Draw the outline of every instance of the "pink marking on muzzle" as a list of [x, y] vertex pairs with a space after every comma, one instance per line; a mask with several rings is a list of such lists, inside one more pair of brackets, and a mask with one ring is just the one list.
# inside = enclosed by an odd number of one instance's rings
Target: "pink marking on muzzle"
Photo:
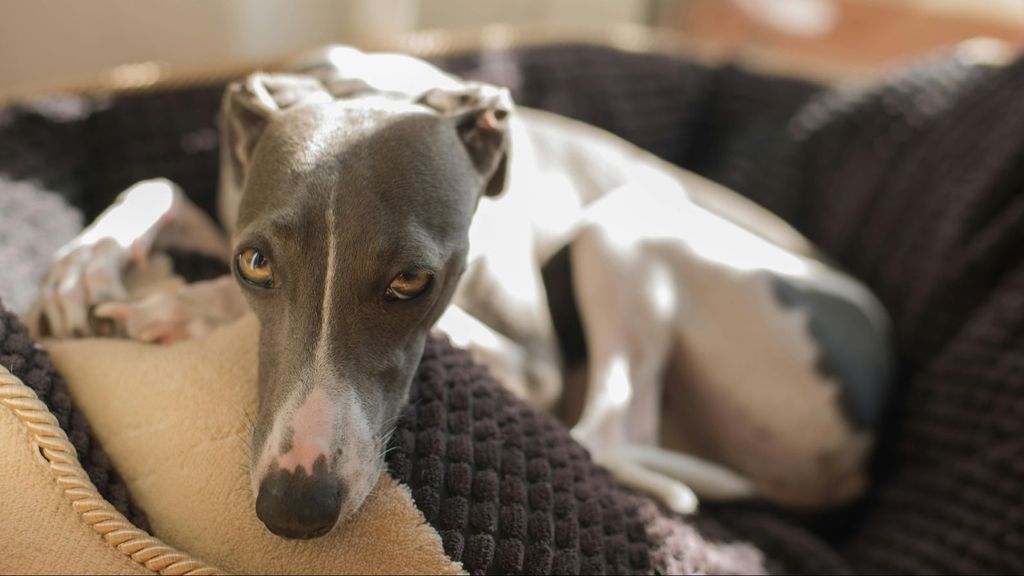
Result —
[[334, 413], [325, 390], [316, 387], [305, 399], [292, 415], [290, 425], [293, 431], [290, 449], [278, 455], [276, 459], [279, 467], [294, 473], [299, 466], [303, 467], [308, 475], [312, 475], [314, 462], [321, 456], [325, 456], [328, 465], [330, 465], [331, 446], [335, 422]]

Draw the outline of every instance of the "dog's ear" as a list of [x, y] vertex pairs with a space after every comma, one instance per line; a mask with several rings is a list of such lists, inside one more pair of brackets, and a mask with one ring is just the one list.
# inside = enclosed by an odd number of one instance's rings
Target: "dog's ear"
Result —
[[222, 104], [222, 145], [228, 153], [235, 176], [240, 179], [247, 169], [255, 146], [272, 117], [284, 110], [301, 105], [331, 101], [332, 97], [320, 81], [310, 76], [292, 74], [256, 72], [239, 81], [233, 82], [226, 89]]
[[479, 83], [470, 83], [457, 90], [433, 89], [423, 94], [417, 101], [451, 118], [458, 133], [473, 163], [484, 179], [483, 193], [488, 196], [497, 196], [503, 192], [506, 186], [509, 149], [509, 122], [513, 107], [512, 99], [506, 89]]

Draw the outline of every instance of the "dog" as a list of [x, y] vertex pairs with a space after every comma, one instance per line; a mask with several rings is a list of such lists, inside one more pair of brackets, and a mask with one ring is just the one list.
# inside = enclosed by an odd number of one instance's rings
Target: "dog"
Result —
[[[288, 539], [320, 537], [358, 509], [384, 469], [383, 454], [429, 334], [435, 329], [467, 349], [514, 392], [544, 410], [558, 405], [572, 379], [583, 383], [582, 403], [571, 433], [625, 485], [653, 494], [673, 510], [692, 513], [701, 498], [762, 497], [799, 508], [843, 503], [864, 490], [867, 454], [885, 403], [891, 367], [888, 315], [868, 289], [831, 265], [797, 232], [737, 194], [662, 161], [601, 130], [552, 114], [515, 107], [506, 89], [452, 77], [420, 59], [334, 46], [302, 56], [279, 72], [253, 74], [228, 86], [222, 103], [219, 226], [169, 180], [149, 180], [133, 186], [58, 254], [41, 284], [38, 329], [54, 337], [117, 336], [162, 343], [200, 336], [252, 310], [259, 319], [259, 406], [252, 438], [251, 480], [257, 515], [270, 531]], [[201, 253], [229, 262], [231, 275], [132, 298], [124, 282], [126, 270], [144, 266], [151, 254], [170, 248]], [[566, 363], [551, 307], [557, 300], [543, 272], [561, 258], [586, 343], [586, 359], [576, 372]]]

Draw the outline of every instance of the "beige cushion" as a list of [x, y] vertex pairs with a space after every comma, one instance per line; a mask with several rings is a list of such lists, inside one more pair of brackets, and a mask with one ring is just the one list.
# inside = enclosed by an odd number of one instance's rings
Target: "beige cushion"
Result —
[[[72, 504], [51, 465], [40, 453], [37, 435], [29, 428], [49, 413], [28, 388], [0, 368], [0, 573], [96, 573], [151, 574], [144, 566], [105, 542], [99, 532], [86, 522]], [[33, 410], [24, 408], [33, 399], [38, 409]], [[82, 478], [86, 474], [79, 469]]]
[[[117, 340], [50, 341], [46, 344], [58, 369], [67, 381], [75, 404], [87, 415], [95, 433], [131, 490], [134, 500], [148, 513], [153, 533], [167, 543], [227, 571], [250, 573], [457, 573], [461, 569], [444, 554], [441, 540], [412, 502], [408, 489], [385, 475], [356, 517], [321, 539], [293, 542], [271, 535], [256, 517], [248, 477], [249, 422], [256, 409], [255, 386], [258, 323], [251, 315], [204, 338], [164, 347]], [[65, 525], [74, 525], [74, 515], [45, 474], [45, 462], [35, 455], [22, 431], [18, 437], [18, 458], [10, 458], [5, 445], [2, 458], [21, 468], [37, 470], [35, 485], [21, 489], [22, 480], [0, 473], [4, 494], [25, 494], [27, 504], [16, 507], [21, 528], [30, 532], [51, 526], [58, 512], [68, 517], [45, 538], [21, 536], [20, 548], [37, 541], [60, 550], [77, 562], [85, 541], [98, 541], [85, 530], [69, 531]], [[139, 568], [129, 563], [118, 564], [117, 553], [106, 558], [96, 551], [98, 571], [127, 572]], [[41, 568], [47, 571], [81, 570], [84, 565], [54, 561]], [[10, 414], [0, 413], [0, 423], [14, 428]], [[12, 443], [11, 434], [4, 434], [3, 442]]]

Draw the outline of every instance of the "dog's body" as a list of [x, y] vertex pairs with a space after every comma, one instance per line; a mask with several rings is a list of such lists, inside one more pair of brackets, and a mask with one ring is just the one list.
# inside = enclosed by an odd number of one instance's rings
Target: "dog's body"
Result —
[[[541, 272], [557, 253], [566, 252], [588, 351], [582, 415], [572, 431], [620, 480], [656, 494], [679, 511], [694, 508], [690, 486], [709, 497], [764, 496], [801, 507], [837, 503], [856, 495], [863, 488], [866, 451], [883, 402], [889, 362], [885, 313], [864, 287], [821, 262], [799, 234], [733, 193], [654, 158], [597, 129], [539, 111], [515, 111], [505, 91], [452, 78], [416, 59], [331, 48], [294, 63], [295, 75], [255, 75], [228, 88], [223, 112], [220, 216], [232, 240], [228, 247], [210, 221], [168, 182], [154, 180], [131, 189], [60, 255], [44, 284], [43, 310], [57, 336], [96, 333], [95, 317], [117, 319], [124, 336], [165, 342], [201, 334], [253, 308], [261, 321], [260, 411], [256, 419], [252, 476], [258, 514], [272, 531], [289, 537], [316, 537], [359, 506], [382, 469], [381, 450], [403, 402], [428, 331], [435, 325], [486, 362], [505, 384], [540, 407], [551, 407], [563, 392], [563, 364]], [[233, 259], [236, 275], [130, 301], [119, 279], [128, 263], [162, 246], [183, 247]]]

